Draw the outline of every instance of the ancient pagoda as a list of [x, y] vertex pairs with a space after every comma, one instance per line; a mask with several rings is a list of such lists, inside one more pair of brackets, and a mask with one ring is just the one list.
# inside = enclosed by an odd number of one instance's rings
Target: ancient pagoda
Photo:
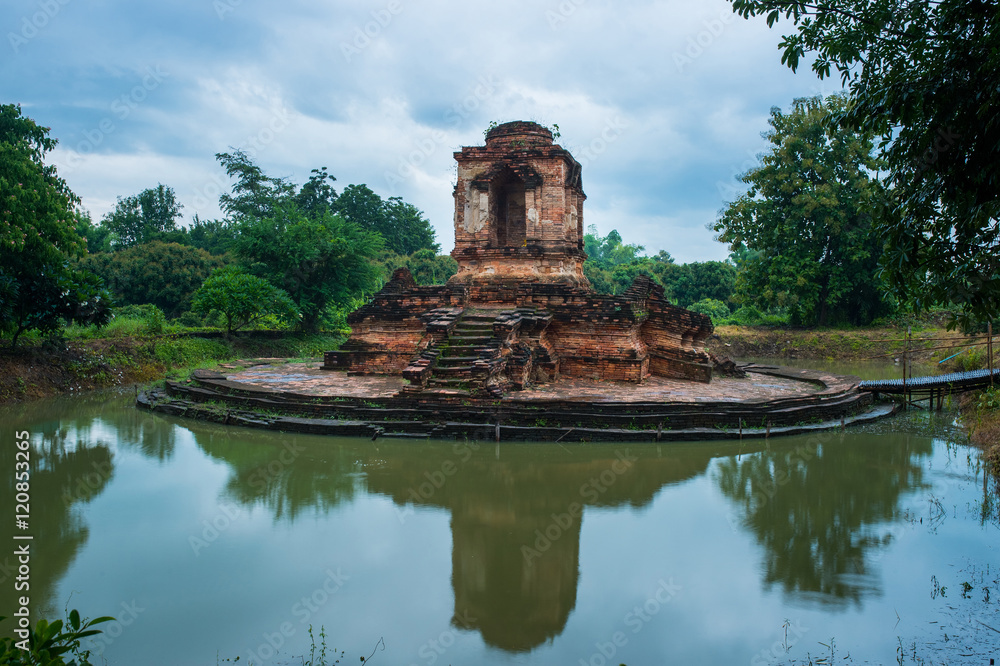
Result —
[[567, 378], [638, 382], [651, 375], [710, 382], [713, 362], [702, 346], [713, 330], [709, 317], [670, 305], [661, 287], [643, 274], [620, 296], [593, 293], [584, 274], [582, 165], [554, 141], [550, 130], [534, 122], [512, 122], [496, 126], [487, 133], [485, 146], [467, 147], [454, 154], [459, 167], [454, 199], [455, 248], [452, 253], [460, 269], [445, 285], [417, 286], [407, 269], [399, 269], [371, 301], [347, 317], [353, 333], [339, 351], [326, 352], [323, 368], [356, 374], [402, 374], [409, 382], [408, 393], [498, 395], [527, 386]]

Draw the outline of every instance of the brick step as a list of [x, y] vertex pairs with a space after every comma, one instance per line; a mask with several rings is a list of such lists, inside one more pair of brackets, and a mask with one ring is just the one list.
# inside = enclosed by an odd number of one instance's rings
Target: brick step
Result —
[[[472, 345], [468, 346], [462, 346], [465, 348], [459, 353], [461, 357], [471, 357], [487, 359], [494, 355], [496, 351], [496, 347], [490, 347], [479, 345]], [[458, 358], [459, 354], [455, 356], [443, 356], [439, 359], [444, 360], [450, 358]]]
[[473, 378], [440, 378], [435, 376], [428, 380], [428, 385], [430, 386], [467, 388], [482, 383], [481, 378], [471, 377]]
[[470, 365], [463, 366], [441, 367], [435, 367], [432, 378], [451, 377], [462, 375], [471, 378], [477, 377], [486, 373]]
[[442, 356], [437, 360], [436, 368], [448, 367], [458, 365], [468, 365], [478, 360], [490, 360], [485, 356]]
[[477, 331], [453, 330], [449, 336], [449, 340], [453, 340], [457, 338], [474, 338], [486, 340], [493, 339], [492, 331], [487, 332]]

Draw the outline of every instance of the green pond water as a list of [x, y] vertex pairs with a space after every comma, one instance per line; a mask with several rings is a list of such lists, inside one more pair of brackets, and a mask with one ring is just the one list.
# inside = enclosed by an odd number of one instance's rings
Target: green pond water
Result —
[[[218, 664], [301, 664], [321, 626], [340, 663], [409, 664], [802, 664], [834, 656], [836, 663], [987, 663], [1000, 657], [1000, 522], [975, 449], [965, 447], [953, 413], [908, 413], [863, 428], [799, 437], [729, 443], [574, 445], [336, 439], [232, 428], [138, 412], [130, 390], [3, 407], [3, 519], [0, 526], [0, 615], [12, 615], [16, 605], [14, 535], [31, 534], [30, 605], [35, 617], [61, 616], [67, 607], [118, 618], [89, 647], [109, 664]], [[29, 529], [15, 528], [13, 475], [16, 431], [30, 432], [32, 473]]]

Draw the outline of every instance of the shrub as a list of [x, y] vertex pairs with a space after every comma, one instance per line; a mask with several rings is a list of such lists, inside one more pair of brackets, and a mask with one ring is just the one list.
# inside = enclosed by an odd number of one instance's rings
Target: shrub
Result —
[[225, 360], [231, 358], [233, 353], [229, 345], [222, 341], [202, 338], [181, 338], [173, 340], [164, 340], [157, 343], [154, 348], [154, 354], [159, 361], [170, 367], [192, 366], [209, 361]]
[[712, 319], [713, 323], [717, 325], [722, 321], [730, 317], [731, 313], [729, 308], [726, 304], [719, 300], [711, 298], [705, 298], [691, 305], [686, 309], [696, 312], [707, 315]]

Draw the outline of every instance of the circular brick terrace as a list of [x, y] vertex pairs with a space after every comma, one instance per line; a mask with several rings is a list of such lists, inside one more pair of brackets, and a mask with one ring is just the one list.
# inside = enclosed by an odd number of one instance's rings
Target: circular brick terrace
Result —
[[[687, 403], [767, 401], [842, 391], [856, 385], [857, 378], [803, 370], [791, 370], [792, 376], [764, 374], [751, 371], [746, 378], [715, 377], [709, 384], [704, 383], [650, 376], [640, 384], [572, 378], [539, 385], [527, 390], [509, 392], [503, 400], [514, 403], [561, 401], [622, 403], [677, 402]], [[274, 391], [314, 396], [390, 399], [409, 384], [400, 376], [350, 376], [345, 372], [337, 372], [321, 369], [313, 362], [259, 365], [240, 369], [233, 367], [224, 375], [227, 381]], [[440, 389], [428, 395], [465, 397], [464, 391]], [[780, 370], [773, 366], [757, 366], [763, 371]]]
[[637, 384], [576, 379], [566, 379], [507, 394], [503, 399], [481, 399], [459, 390], [403, 391], [408, 382], [397, 376], [354, 376], [320, 369], [316, 363], [286, 363], [275, 360], [221, 368], [223, 372], [195, 371], [187, 382], [166, 382], [163, 388], [140, 393], [136, 401], [140, 407], [169, 414], [236, 425], [340, 436], [480, 439], [575, 442], [584, 441], [687, 441], [804, 433], [872, 420], [892, 413], [893, 407], [873, 404], [871, 395], [857, 390], [858, 378], [783, 367], [749, 365], [746, 378], [718, 377], [709, 384], [654, 377]]

